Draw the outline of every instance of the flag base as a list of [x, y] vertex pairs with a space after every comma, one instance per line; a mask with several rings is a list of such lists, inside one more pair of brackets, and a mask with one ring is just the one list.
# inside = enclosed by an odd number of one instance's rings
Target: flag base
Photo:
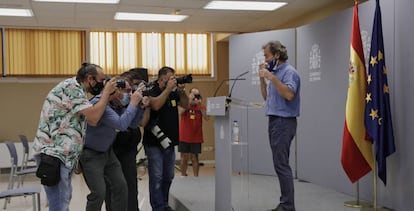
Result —
[[344, 204], [345, 207], [356, 208], [368, 208], [372, 207], [372, 204], [368, 203], [370, 202], [358, 201], [348, 201], [344, 202]]
[[376, 208], [370, 207], [372, 208], [361, 208], [360, 211], [395, 211], [393, 209], [383, 208]]

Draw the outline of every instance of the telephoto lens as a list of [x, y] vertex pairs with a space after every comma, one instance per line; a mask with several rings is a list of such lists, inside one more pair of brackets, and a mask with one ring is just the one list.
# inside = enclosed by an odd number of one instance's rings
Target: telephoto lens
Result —
[[185, 75], [181, 77], [176, 78], [177, 83], [179, 84], [192, 83], [192, 74], [187, 74], [189, 75]]

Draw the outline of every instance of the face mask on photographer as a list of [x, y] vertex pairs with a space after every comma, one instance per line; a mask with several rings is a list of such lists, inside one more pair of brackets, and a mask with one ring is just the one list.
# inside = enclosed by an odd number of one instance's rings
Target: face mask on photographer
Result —
[[123, 93], [122, 100], [121, 98], [120, 102], [122, 106], [127, 106], [130, 102], [130, 97], [129, 93]]
[[103, 81], [101, 82], [96, 81], [95, 77], [94, 79], [96, 83], [95, 86], [92, 86], [89, 81], [90, 91], [90, 92], [92, 95], [96, 95], [100, 94], [104, 87], [104, 85]]

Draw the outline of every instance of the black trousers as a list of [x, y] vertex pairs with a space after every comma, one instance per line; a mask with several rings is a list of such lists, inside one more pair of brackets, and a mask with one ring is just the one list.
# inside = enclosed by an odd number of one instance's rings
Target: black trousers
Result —
[[99, 152], [86, 148], [85, 147], [80, 157], [80, 161], [82, 166], [84, 179], [90, 191], [87, 197], [86, 211], [92, 211], [101, 210], [103, 202], [109, 198], [113, 203], [105, 205], [113, 210], [126, 210], [127, 196], [127, 191], [128, 189], [126, 181], [121, 170], [121, 166], [116, 156], [111, 148], [106, 152]]
[[[139, 211], [138, 202], [138, 185], [137, 176], [136, 157], [138, 152], [137, 147], [141, 139], [141, 133], [139, 128], [130, 128], [126, 131], [118, 132], [116, 139], [113, 145], [113, 150], [119, 161], [128, 187], [128, 211]], [[107, 197], [110, 196], [110, 192], [109, 195], [107, 193], [106, 207], [107, 211], [110, 211], [110, 198]]]

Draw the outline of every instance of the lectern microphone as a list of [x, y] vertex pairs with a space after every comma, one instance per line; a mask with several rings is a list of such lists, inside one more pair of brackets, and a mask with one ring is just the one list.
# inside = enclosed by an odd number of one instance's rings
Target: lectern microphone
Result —
[[220, 89], [224, 82], [229, 81], [245, 80], [247, 79], [245, 78], [236, 78], [238, 79], [234, 78], [228, 78], [230, 79], [226, 79], [222, 80], [220, 84], [216, 89], [214, 93], [213, 97], [216, 97], [216, 95], [219, 89]]
[[241, 75], [236, 76], [235, 80], [234, 80], [231, 88], [229, 94], [228, 98], [231, 98], [232, 92], [234, 87], [236, 83], [236, 81], [238, 81], [242, 76], [246, 75], [249, 71], [247, 71], [240, 74]]

